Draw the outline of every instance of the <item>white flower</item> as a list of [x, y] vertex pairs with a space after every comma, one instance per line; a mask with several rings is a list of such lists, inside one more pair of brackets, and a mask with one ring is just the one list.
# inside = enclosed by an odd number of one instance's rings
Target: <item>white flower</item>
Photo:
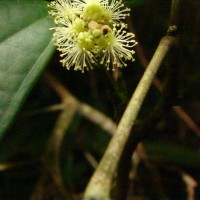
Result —
[[109, 0], [57, 0], [50, 3], [49, 6], [52, 10], [48, 13], [54, 17], [55, 22], [58, 26], [50, 29], [55, 31], [53, 37], [55, 44], [60, 52], [62, 57], [61, 63], [68, 69], [74, 68], [76, 70], [80, 70], [82, 71], [92, 69], [95, 65], [100, 64], [106, 65], [107, 69], [118, 67], [126, 66], [125, 60], [134, 60], [133, 56], [134, 52], [132, 49], [136, 43], [134, 39], [134, 34], [126, 32], [127, 25], [121, 21], [127, 16], [130, 9], [124, 7], [121, 0], [112, 0], [109, 4]]
[[60, 46], [64, 45], [64, 44], [66, 45], [68, 40], [70, 39], [70, 40], [74, 37], [75, 33], [74, 34], [72, 22], [68, 19], [65, 20], [62, 20], [62, 24], [65, 26], [60, 26], [52, 28], [49, 29], [51, 30], [55, 30], [54, 34], [53, 32], [53, 37], [55, 45], [59, 47]]
[[87, 32], [81, 32], [77, 35], [74, 34], [73, 37], [68, 34], [67, 29], [68, 28], [62, 27], [55, 27], [56, 31], [53, 36], [57, 38], [56, 39], [55, 43], [58, 47], [57, 49], [62, 52], [61, 53], [61, 57], [64, 57], [61, 61], [62, 64], [68, 69], [74, 67], [74, 70], [81, 70], [83, 73], [86, 68], [86, 70], [93, 69], [93, 65], [97, 64], [96, 63], [96, 59], [92, 52], [94, 49], [93, 38], [92, 34], [91, 34]]
[[105, 63], [104, 64], [108, 67], [106, 68], [109, 69], [111, 64], [113, 71], [115, 67], [115, 66], [122, 67], [127, 65], [124, 60], [129, 60], [134, 61], [133, 54], [136, 53], [132, 50], [131, 49], [137, 44], [135, 40], [134, 39], [134, 35], [133, 33], [129, 33], [124, 30], [125, 26], [124, 28], [123, 24], [122, 24], [119, 29], [118, 31], [115, 24], [113, 28], [113, 32], [109, 33], [108, 36], [108, 43], [107, 47], [103, 50], [103, 55], [101, 60], [101, 64]]
[[[122, 0], [111, 0], [111, 1], [110, 5], [109, 3], [106, 4], [108, 5], [105, 5], [106, 9], [110, 10], [112, 14], [111, 15], [112, 21], [117, 23], [124, 19], [131, 14], [129, 14], [130, 10], [130, 9], [125, 7], [124, 9], [124, 3], [123, 5]], [[106, 1], [108, 2], [109, 2], [110, 1]]]
[[92, 54], [90, 50], [86, 50], [88, 49], [82, 47], [79, 43], [75, 42], [75, 40], [71, 40], [71, 43], [69, 40], [68, 45], [60, 47], [59, 50], [63, 52], [61, 55], [61, 57], [65, 57], [61, 60], [61, 62], [68, 70], [72, 67], [74, 66], [74, 70], [81, 70], [83, 73], [86, 68], [86, 70], [93, 69], [93, 65], [96, 63], [96, 59], [94, 55]]
[[81, 11], [81, 8], [74, 5], [72, 1], [68, 0], [56, 0], [54, 1], [53, 1], [47, 6], [52, 9], [49, 11], [49, 15], [53, 16], [54, 18], [54, 22], [57, 24], [61, 22], [63, 22], [63, 20], [71, 19], [72, 21], [75, 17], [76, 19], [76, 15], [79, 15]]
[[111, 0], [111, 3], [110, 0], [74, 0], [75, 4], [80, 7], [84, 11], [86, 16], [88, 16], [88, 14], [91, 18], [91, 20], [95, 20], [98, 19], [98, 20], [107, 22], [112, 23], [120, 22], [128, 16], [129, 16], [130, 9], [125, 7], [121, 0]]

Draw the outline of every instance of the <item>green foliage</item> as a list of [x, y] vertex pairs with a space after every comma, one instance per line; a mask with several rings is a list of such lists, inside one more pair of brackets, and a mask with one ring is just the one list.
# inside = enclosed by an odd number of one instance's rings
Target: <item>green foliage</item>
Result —
[[0, 54], [1, 59], [0, 62], [0, 85], [1, 83], [0, 92], [0, 138], [2, 138], [5, 131], [11, 122], [27, 96], [44, 69], [54, 50], [51, 40], [51, 34], [48, 29], [52, 25], [52, 21], [47, 16], [47, 11], [46, 4], [42, 1], [36, 0], [32, 1], [20, 0], [7, 0], [0, 3]]

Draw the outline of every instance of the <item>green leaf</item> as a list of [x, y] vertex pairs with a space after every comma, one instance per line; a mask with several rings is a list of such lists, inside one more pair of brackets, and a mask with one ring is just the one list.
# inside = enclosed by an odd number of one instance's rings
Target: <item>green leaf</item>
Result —
[[6, 130], [9, 126], [17, 112], [23, 104], [30, 91], [44, 70], [54, 51], [54, 46], [51, 40], [52, 34], [48, 28], [53, 26], [53, 22], [48, 16], [46, 3], [44, 1], [34, 0], [7, 0], [5, 1], [0, 1], [0, 67], [0, 139], [2, 138]]

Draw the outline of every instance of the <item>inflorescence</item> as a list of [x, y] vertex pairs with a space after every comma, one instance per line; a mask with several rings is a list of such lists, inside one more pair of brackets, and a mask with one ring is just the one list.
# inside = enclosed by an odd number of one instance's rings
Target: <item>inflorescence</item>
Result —
[[105, 65], [108, 69], [118, 67], [126, 66], [125, 60], [129, 60], [134, 61], [133, 54], [135, 53], [132, 47], [136, 45], [136, 41], [134, 39], [134, 34], [127, 32], [127, 25], [122, 20], [129, 16], [130, 9], [125, 7], [121, 0], [55, 0], [48, 5], [50, 8], [49, 14], [54, 17], [54, 21], [57, 26], [50, 29], [55, 31], [53, 35], [54, 41], [57, 48], [61, 53], [62, 58], [61, 63], [68, 69], [74, 67], [74, 70], [80, 70], [82, 71], [92, 69], [97, 64]]

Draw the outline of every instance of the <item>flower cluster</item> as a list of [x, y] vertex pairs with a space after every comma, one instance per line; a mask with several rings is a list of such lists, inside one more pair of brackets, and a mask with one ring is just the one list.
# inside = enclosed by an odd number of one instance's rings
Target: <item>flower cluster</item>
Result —
[[80, 70], [82, 71], [92, 69], [97, 63], [105, 65], [108, 69], [118, 67], [126, 66], [125, 61], [130, 60], [134, 61], [132, 47], [137, 43], [134, 39], [134, 34], [126, 32], [127, 26], [122, 20], [129, 14], [130, 9], [125, 7], [121, 0], [55, 0], [48, 5], [50, 8], [49, 14], [54, 17], [54, 22], [58, 25], [52, 29], [55, 31], [53, 35], [54, 41], [57, 48], [61, 53], [62, 58], [61, 63], [68, 69], [74, 67], [75, 70]]

